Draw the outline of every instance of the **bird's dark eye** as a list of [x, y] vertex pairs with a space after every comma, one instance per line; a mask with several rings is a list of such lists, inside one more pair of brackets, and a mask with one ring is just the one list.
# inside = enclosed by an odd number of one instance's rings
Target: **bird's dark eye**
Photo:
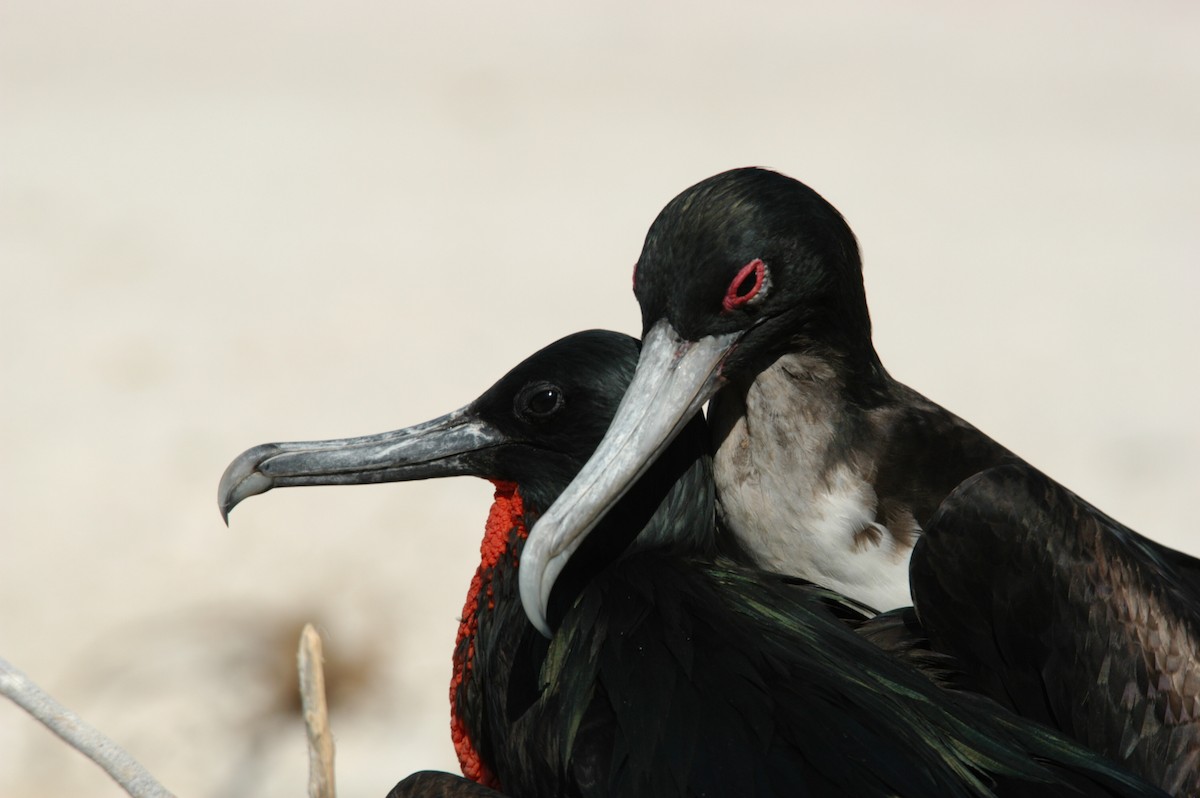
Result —
[[525, 388], [517, 397], [515, 409], [519, 416], [530, 419], [543, 419], [557, 412], [564, 404], [563, 393], [559, 387], [548, 383], [536, 383]]
[[766, 289], [768, 285], [766, 265], [761, 259], [757, 258], [748, 263], [740, 269], [730, 284], [722, 303], [724, 312], [730, 312], [766, 295]]

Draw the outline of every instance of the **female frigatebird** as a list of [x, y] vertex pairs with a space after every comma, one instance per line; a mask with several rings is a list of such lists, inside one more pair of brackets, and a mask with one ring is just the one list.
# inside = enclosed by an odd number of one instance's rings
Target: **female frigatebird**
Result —
[[[555, 634], [547, 641], [524, 619], [516, 580], [524, 528], [566, 487], [601, 437], [633, 372], [638, 344], [624, 336], [594, 331], [565, 338], [526, 360], [468, 406], [434, 421], [383, 435], [334, 441], [259, 445], [236, 458], [223, 476], [218, 501], [224, 514], [245, 497], [281, 486], [389, 481], [459, 474], [481, 475], [497, 483], [497, 496], [460, 627], [452, 684], [455, 742], [468, 777], [515, 796], [826, 795], [846, 796], [1163, 795], [1087, 750], [978, 696], [947, 690], [853, 632], [850, 625], [865, 619], [855, 604], [815, 586], [763, 572], [723, 553], [721, 533], [715, 522], [707, 433], [701, 416], [693, 415], [681, 433], [595, 528], [563, 570], [549, 607]], [[487, 795], [447, 774], [421, 774], [403, 782], [392, 795]]]
[[[669, 203], [651, 226], [634, 272], [634, 290], [642, 311], [644, 344], [635, 377], [605, 440], [581, 474], [531, 531], [521, 567], [522, 598], [533, 622], [547, 632], [544, 607], [559, 570], [586, 533], [692, 414], [709, 400], [718, 504], [722, 520], [762, 567], [812, 580], [882, 610], [910, 604], [910, 559], [918, 615], [931, 618], [934, 644], [993, 674], [981, 681], [1009, 706], [1040, 705], [1035, 715], [1175, 788], [1180, 777], [1200, 791], [1200, 633], [1200, 562], [1141, 537], [1102, 516], [969, 424], [888, 376], [874, 350], [856, 239], [839, 212], [809, 187], [777, 173], [747, 167], [717, 175], [689, 188]], [[1054, 654], [1006, 659], [999, 653], [1028, 645], [1034, 628], [1058, 640], [1034, 648]], [[1054, 602], [1017, 601], [1036, 573], [1057, 580], [1040, 587]], [[987, 545], [974, 533], [982, 517], [1007, 519]], [[972, 636], [996, 641], [992, 649], [960, 650]], [[1066, 702], [1081, 708], [1072, 714], [1044, 706]], [[936, 604], [933, 596], [952, 596], [958, 603]], [[1003, 465], [1011, 471], [971, 479]], [[972, 608], [969, 600], [1005, 596]], [[1080, 519], [1100, 532], [1085, 536]], [[922, 536], [936, 519], [939, 534]], [[1049, 527], [1025, 525], [1039, 516]]]

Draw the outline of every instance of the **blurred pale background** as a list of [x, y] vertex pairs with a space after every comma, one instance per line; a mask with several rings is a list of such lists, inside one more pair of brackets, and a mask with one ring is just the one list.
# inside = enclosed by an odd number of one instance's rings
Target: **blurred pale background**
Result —
[[[399, 777], [422, 767], [453, 768], [446, 695], [455, 622], [474, 564], [491, 488], [474, 480], [269, 493], [238, 508], [227, 531], [215, 510], [215, 483], [229, 459], [253, 443], [374, 432], [414, 423], [464, 404], [519, 359], [558, 336], [587, 327], [640, 330], [628, 279], [646, 227], [669, 197], [708, 174], [747, 163], [771, 166], [807, 181], [841, 208], [861, 239], [878, 349], [894, 375], [968, 418], [1119, 519], [1152, 536], [1197, 553], [1195, 508], [1200, 477], [1200, 330], [1195, 307], [1200, 295], [1200, 7], [1193, 3], [826, 4], [462, 3], [106, 2], [5, 1], [0, 22], [0, 652], [130, 749], [180, 796], [301, 796], [307, 768], [289, 677], [296, 634], [305, 618], [320, 622], [335, 667], [333, 709], [343, 795], [382, 795]], [[10, 705], [0, 704], [0, 795], [116, 795], [107, 778]]]

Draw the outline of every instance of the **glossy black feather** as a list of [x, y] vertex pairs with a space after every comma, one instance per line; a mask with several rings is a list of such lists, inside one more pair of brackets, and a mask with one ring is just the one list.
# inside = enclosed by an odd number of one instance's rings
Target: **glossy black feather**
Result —
[[971, 679], [984, 691], [1021, 714], [1060, 729], [1178, 795], [1200, 794], [1200, 665], [1195, 656], [1200, 640], [1200, 606], [1187, 575], [1176, 572], [1169, 550], [1132, 532], [1029, 466], [1007, 466], [986, 471], [965, 482], [942, 504], [914, 553], [911, 566], [914, 597], [927, 632], [938, 649], [953, 652]]
[[504, 798], [504, 793], [482, 785], [458, 775], [437, 771], [420, 771], [410, 775], [395, 785], [385, 798]]
[[554, 708], [580, 694], [587, 696], [586, 708], [576, 708], [579, 731], [563, 740], [561, 766], [569, 775], [575, 757], [609, 763], [601, 781], [578, 783], [584, 795], [1062, 795], [1157, 794], [1084, 750], [977, 697], [938, 689], [928, 678], [888, 657], [827, 611], [820, 596], [727, 561], [646, 551], [620, 559], [589, 584], [553, 639], [542, 676], [548, 693], [522, 721], [550, 732], [562, 720]]

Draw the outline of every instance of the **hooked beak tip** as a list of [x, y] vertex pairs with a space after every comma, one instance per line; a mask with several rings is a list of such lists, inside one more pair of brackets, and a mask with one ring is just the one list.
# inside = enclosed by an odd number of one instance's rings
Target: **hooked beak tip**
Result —
[[244, 452], [232, 461], [223, 473], [218, 486], [218, 509], [227, 527], [230, 512], [244, 499], [270, 490], [273, 484], [271, 478], [260, 471], [260, 465], [280, 450], [278, 444], [265, 444], [253, 448]]
[[240, 495], [238, 489], [241, 485], [234, 486], [230, 486], [223, 480], [218, 491], [218, 509], [225, 526], [229, 527], [229, 516], [232, 511], [240, 502], [244, 496]]
[[547, 639], [553, 636], [547, 620], [548, 597], [545, 590], [548, 562], [544, 551], [545, 545], [542, 537], [533, 537], [531, 529], [531, 535], [527, 540], [525, 549], [522, 553], [521, 564], [518, 570], [518, 581], [520, 598], [530, 624]]
[[531, 619], [531, 622], [535, 629], [544, 637], [548, 639], [552, 638], [553, 634], [545, 620], [541, 618], [536, 619]]

